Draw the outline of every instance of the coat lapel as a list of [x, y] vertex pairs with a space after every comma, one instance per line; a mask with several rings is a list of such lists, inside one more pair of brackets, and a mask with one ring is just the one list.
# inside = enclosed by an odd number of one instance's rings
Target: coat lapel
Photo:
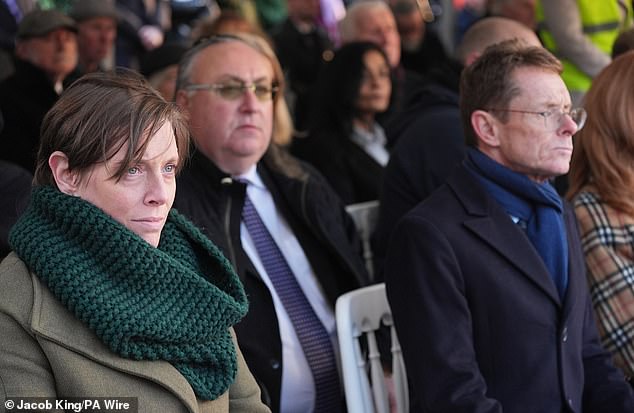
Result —
[[584, 255], [579, 242], [571, 242], [580, 238], [577, 227], [577, 223], [573, 209], [564, 204], [564, 216], [565, 224], [568, 240], [569, 267], [568, 280], [568, 284], [565, 296], [564, 305], [564, 319], [567, 319], [575, 306], [578, 298], [587, 295], [587, 292], [581, 292], [587, 289], [587, 283], [585, 261]]
[[497, 202], [485, 192], [473, 177], [463, 168], [459, 168], [453, 176], [447, 182], [466, 210], [468, 215], [463, 224], [477, 236], [503, 256], [525, 276], [535, 284], [558, 305], [561, 306], [561, 299], [544, 263], [522, 229], [517, 226]]
[[74, 351], [94, 361], [110, 368], [149, 380], [161, 385], [176, 395], [187, 407], [192, 412], [198, 411], [196, 396], [188, 382], [170, 363], [163, 361], [139, 361], [123, 358], [113, 353], [93, 332], [58, 301], [36, 276], [32, 274], [34, 290], [34, 299], [33, 316], [31, 322], [33, 331], [49, 340]]

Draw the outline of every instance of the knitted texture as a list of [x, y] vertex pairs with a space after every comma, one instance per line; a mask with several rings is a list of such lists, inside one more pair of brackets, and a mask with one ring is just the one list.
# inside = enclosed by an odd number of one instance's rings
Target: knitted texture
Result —
[[10, 244], [17, 254], [67, 308], [83, 322], [114, 352], [125, 358], [137, 360], [164, 360], [170, 362], [188, 381], [200, 399], [214, 400], [226, 391], [235, 378], [237, 367], [236, 351], [229, 331], [247, 312], [248, 304], [244, 290], [233, 268], [217, 247], [186, 219], [174, 210], [170, 211], [157, 249], [95, 206], [79, 198], [66, 195], [51, 187], [37, 187], [33, 191], [30, 205], [11, 231]]

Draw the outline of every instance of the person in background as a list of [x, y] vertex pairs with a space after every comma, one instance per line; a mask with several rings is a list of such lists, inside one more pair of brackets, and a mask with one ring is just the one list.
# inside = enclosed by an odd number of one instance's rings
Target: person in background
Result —
[[0, 265], [0, 379], [0, 401], [30, 395], [62, 399], [70, 397], [134, 397], [139, 412], [176, 411], [231, 411], [270, 412], [261, 402], [259, 390], [243, 359], [232, 329], [246, 313], [249, 305], [243, 287], [227, 259], [198, 229], [172, 208], [177, 174], [186, 159], [188, 147], [187, 124], [180, 110], [160, 97], [139, 74], [126, 71], [117, 73], [91, 73], [78, 80], [62, 96], [44, 119], [33, 192], [27, 209], [10, 232], [11, 253]]
[[319, 25], [321, 8], [319, 0], [288, 0], [287, 5], [288, 16], [283, 23], [274, 29], [272, 37], [274, 42], [275, 50], [289, 83], [289, 89], [293, 94], [294, 104], [291, 108], [293, 113], [294, 123], [296, 130], [305, 132], [308, 128], [309, 114], [313, 100], [315, 83], [324, 64], [333, 58], [333, 46], [327, 34]]
[[0, 2], [0, 82], [13, 74], [15, 69], [13, 59], [15, 47], [15, 38], [19, 23], [25, 15], [36, 7], [36, 0], [4, 0]]
[[593, 78], [611, 61], [610, 55], [613, 44], [620, 32], [632, 26], [632, 2], [628, 0], [549, 0], [538, 1], [536, 12], [539, 29], [538, 33], [545, 47], [556, 55], [562, 62], [564, 66], [563, 78], [571, 94], [574, 104], [580, 105], [584, 95], [590, 86]]
[[66, 82], [68, 84], [85, 74], [97, 71], [105, 70], [104, 61], [111, 55], [117, 33], [117, 24], [118, 16], [114, 4], [108, 1], [100, 0], [80, 0], [75, 2], [68, 15], [77, 22], [78, 65], [71, 75], [67, 77]]
[[569, 93], [561, 77], [561, 63], [543, 47], [527, 47], [516, 40], [492, 45], [462, 73], [460, 111], [468, 149], [464, 162], [442, 186], [400, 220], [391, 237], [385, 267], [386, 290], [407, 368], [412, 411], [431, 411], [511, 413], [529, 412], [624, 413], [634, 411], [634, 394], [620, 371], [611, 363], [610, 356], [600, 344], [585, 276], [586, 272], [575, 214], [549, 183], [550, 177], [568, 172], [574, 134], [584, 125], [585, 110], [572, 107]]
[[194, 44], [205, 39], [205, 38], [220, 34], [241, 33], [249, 33], [266, 39], [272, 45], [272, 41], [268, 36], [259, 26], [253, 23], [243, 16], [239, 11], [231, 9], [223, 9], [218, 15], [200, 20], [194, 26], [191, 36], [192, 41]]
[[5, 126], [0, 135], [0, 158], [19, 165], [33, 173], [35, 169], [35, 160], [40, 137], [40, 127], [45, 114], [57, 100], [63, 89], [63, 81], [77, 65], [78, 58], [75, 22], [69, 17], [56, 10], [34, 10], [25, 16], [20, 23], [17, 34], [15, 54], [16, 58], [16, 72], [0, 84], [0, 109], [4, 115]]
[[585, 107], [588, 112], [588, 120], [585, 127], [575, 138], [575, 145], [569, 177], [570, 184], [568, 197], [573, 203], [579, 224], [586, 262], [588, 280], [601, 339], [606, 348], [613, 353], [616, 365], [631, 379], [634, 375], [634, 280], [632, 276], [634, 269], [634, 233], [634, 173], [632, 166], [634, 159], [634, 120], [630, 115], [634, 110], [634, 98], [629, 88], [623, 86], [634, 83], [634, 52], [628, 52], [618, 57], [595, 78], [585, 98]]
[[390, 158], [386, 146], [387, 140], [383, 129], [376, 120], [376, 115], [388, 110], [392, 88], [389, 63], [383, 49], [374, 43], [366, 42], [352, 42], [343, 46], [337, 51], [333, 60], [327, 63], [317, 84], [317, 93], [313, 108], [308, 138], [295, 138], [292, 148], [292, 153], [314, 165], [326, 178], [346, 205], [378, 199], [383, 169]]
[[344, 18], [340, 23], [341, 40], [343, 44], [352, 42], [365, 41], [374, 42], [382, 48], [388, 58], [392, 72], [393, 98], [393, 103], [388, 110], [379, 116], [379, 123], [385, 128], [388, 139], [388, 147], [392, 147], [396, 143], [390, 139], [392, 135], [390, 131], [399, 125], [393, 123], [399, 113], [408, 109], [412, 95], [418, 91], [424, 83], [423, 77], [411, 71], [404, 69], [401, 63], [401, 42], [394, 16], [388, 4], [381, 0], [367, 0], [356, 2], [350, 5]]
[[143, 55], [140, 60], [140, 72], [159, 93], [168, 101], [174, 101], [177, 75], [179, 61], [187, 50], [186, 46], [174, 42], [169, 44], [165, 44]]
[[434, 71], [443, 70], [447, 63], [448, 57], [440, 40], [436, 34], [428, 28], [421, 10], [418, 4], [418, 0], [392, 0], [390, 3], [391, 9], [394, 15], [401, 42], [401, 63], [403, 67], [425, 77], [429, 77]]
[[169, 2], [149, 0], [115, 0], [115, 4], [119, 17], [115, 49], [115, 64], [119, 66], [138, 69], [139, 59], [143, 54], [162, 45], [164, 41], [164, 30], [170, 25], [169, 16]]
[[236, 327], [237, 337], [248, 364], [261, 387], [264, 400], [274, 412], [339, 412], [344, 406], [335, 354], [336, 340], [334, 309], [336, 299], [343, 293], [367, 284], [368, 276], [361, 258], [361, 247], [354, 224], [341, 201], [322, 176], [312, 168], [292, 157], [281, 146], [289, 143], [293, 125], [284, 100], [284, 75], [272, 49], [264, 39], [246, 34], [213, 36], [191, 49], [183, 58], [180, 65], [176, 101], [188, 114], [191, 135], [196, 149], [191, 160], [179, 178], [175, 207], [204, 229], [205, 233], [227, 254], [243, 282], [250, 301], [250, 311]]

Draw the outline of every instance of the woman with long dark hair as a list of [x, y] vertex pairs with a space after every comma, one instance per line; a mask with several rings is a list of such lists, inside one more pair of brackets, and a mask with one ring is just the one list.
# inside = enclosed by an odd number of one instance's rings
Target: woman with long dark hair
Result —
[[350, 204], [377, 199], [383, 170], [389, 159], [384, 131], [376, 120], [376, 115], [387, 110], [390, 103], [392, 88], [389, 64], [386, 56], [379, 46], [368, 42], [353, 42], [345, 45], [337, 51], [333, 60], [326, 65], [318, 82], [317, 99], [313, 106], [308, 138], [296, 138], [292, 150], [295, 154], [313, 164], [327, 179], [346, 204]]

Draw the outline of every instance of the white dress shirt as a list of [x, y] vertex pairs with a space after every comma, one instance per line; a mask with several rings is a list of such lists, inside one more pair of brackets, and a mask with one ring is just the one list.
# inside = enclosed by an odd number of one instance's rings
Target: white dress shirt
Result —
[[365, 130], [357, 126], [353, 126], [353, 131], [350, 139], [359, 146], [371, 157], [379, 164], [384, 167], [386, 166], [389, 160], [389, 153], [386, 148], [387, 139], [384, 130], [379, 124], [375, 122], [371, 131]]
[[[336, 354], [336, 328], [334, 315], [305, 254], [302, 248], [289, 225], [276, 207], [272, 196], [258, 174], [255, 165], [246, 173], [233, 178], [248, 182], [247, 194], [272, 237], [277, 244], [312, 307], [330, 335]], [[314, 381], [307, 360], [288, 314], [278, 296], [257, 252], [255, 245], [243, 222], [240, 229], [242, 246], [271, 293], [278, 321], [282, 345], [283, 362], [280, 411], [284, 413], [303, 412], [312, 412], [314, 408], [315, 390]]]

